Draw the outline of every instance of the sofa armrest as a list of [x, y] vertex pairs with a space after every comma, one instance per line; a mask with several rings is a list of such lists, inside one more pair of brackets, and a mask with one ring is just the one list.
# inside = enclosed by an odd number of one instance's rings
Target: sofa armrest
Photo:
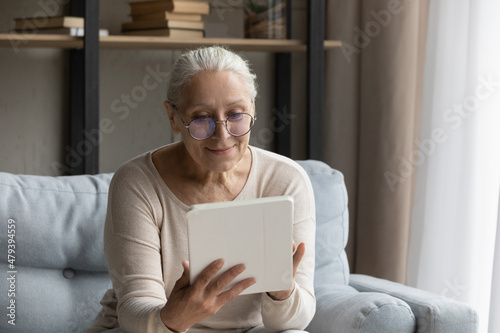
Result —
[[357, 290], [361, 292], [379, 292], [387, 294], [400, 299], [407, 303], [411, 308], [417, 320], [417, 333], [470, 333], [478, 331], [478, 317], [476, 312], [468, 305], [449, 298], [386, 280], [375, 278], [370, 276], [355, 274], [351, 274], [349, 284]]
[[345, 332], [368, 333], [414, 333], [415, 329], [415, 318], [409, 306], [402, 301], [391, 296], [379, 293], [360, 293], [353, 288], [345, 285], [316, 286], [315, 291], [317, 302], [315, 316], [305, 331], [311, 332], [332, 333]]

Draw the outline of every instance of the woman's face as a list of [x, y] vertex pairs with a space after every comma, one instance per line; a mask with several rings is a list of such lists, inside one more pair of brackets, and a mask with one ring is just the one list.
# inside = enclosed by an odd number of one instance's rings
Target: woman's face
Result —
[[180, 132], [187, 150], [193, 161], [201, 168], [214, 172], [225, 172], [231, 170], [243, 157], [247, 150], [250, 133], [236, 138], [230, 134], [223, 123], [217, 123], [214, 134], [210, 138], [201, 141], [193, 139], [183, 124], [180, 117], [186, 125], [195, 118], [207, 116], [211, 117], [216, 121], [222, 121], [232, 114], [237, 113], [248, 113], [254, 116], [254, 107], [243, 81], [238, 75], [231, 71], [212, 72], [204, 71], [194, 76], [184, 89], [181, 99], [176, 112], [170, 108], [169, 115], [174, 132]]

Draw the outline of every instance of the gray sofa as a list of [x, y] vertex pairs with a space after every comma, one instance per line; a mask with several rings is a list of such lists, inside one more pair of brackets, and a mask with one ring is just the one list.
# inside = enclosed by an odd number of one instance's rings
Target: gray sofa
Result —
[[[2, 311], [0, 318], [0, 332], [38, 333], [81, 332], [91, 323], [100, 308], [99, 301], [106, 290], [111, 287], [103, 252], [102, 235], [106, 209], [108, 185], [112, 175], [108, 174], [61, 177], [30, 176], [0, 173], [0, 307]], [[342, 174], [319, 161], [299, 161], [311, 178], [316, 199], [317, 225], [315, 290], [317, 298], [317, 312], [307, 331], [312, 333], [331, 332], [347, 333], [352, 332], [417, 332], [456, 333], [477, 331], [478, 317], [469, 306], [443, 297], [391, 282], [361, 275], [350, 274], [344, 248], [347, 242], [348, 226], [347, 195]]]

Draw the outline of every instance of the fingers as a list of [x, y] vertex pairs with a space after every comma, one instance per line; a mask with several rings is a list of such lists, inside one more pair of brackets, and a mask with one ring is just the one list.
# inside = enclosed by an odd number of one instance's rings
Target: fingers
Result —
[[183, 262], [182, 260], [182, 265], [184, 269], [184, 272], [186, 272], [186, 270], [189, 276], [189, 271], [190, 265], [188, 260], [184, 260]]
[[211, 295], [215, 296], [222, 292], [235, 278], [243, 272], [246, 268], [244, 264], [240, 264], [232, 267], [225, 272], [207, 288], [207, 292]]
[[224, 304], [232, 300], [232, 299], [251, 286], [256, 283], [256, 282], [255, 278], [247, 278], [237, 283], [231, 288], [228, 290], [221, 293], [218, 297], [219, 301]]
[[183, 268], [183, 272], [181, 276], [176, 282], [174, 286], [175, 291], [176, 290], [184, 287], [189, 285], [190, 284], [189, 271], [189, 262], [186, 260], [185, 259], [182, 263]]
[[223, 259], [218, 259], [213, 262], [204, 269], [197, 278], [194, 284], [197, 288], [204, 289], [206, 288], [211, 281], [220, 270], [223, 267], [224, 263]]
[[293, 276], [295, 277], [299, 264], [301, 261], [305, 253], [305, 245], [304, 243], [300, 243], [297, 247], [293, 256]]
[[237, 282], [232, 287], [225, 291], [223, 291], [233, 280], [245, 270], [245, 266], [242, 264], [232, 267], [216, 278], [215, 277], [222, 268], [224, 264], [224, 260], [220, 259], [208, 265], [200, 274], [192, 285], [189, 282], [189, 277], [190, 267], [188, 261], [182, 261], [183, 271], [182, 276], [177, 280], [168, 300], [160, 313], [161, 319], [167, 327], [174, 328], [178, 331], [182, 331], [205, 318], [218, 312], [221, 307], [238, 295], [244, 290], [255, 283], [255, 278], [250, 278]]

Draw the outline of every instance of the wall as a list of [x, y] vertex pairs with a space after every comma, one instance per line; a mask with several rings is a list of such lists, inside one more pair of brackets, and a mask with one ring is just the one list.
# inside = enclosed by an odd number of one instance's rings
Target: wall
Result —
[[[62, 160], [64, 147], [68, 137], [66, 127], [68, 120], [67, 114], [68, 92], [66, 79], [68, 70], [67, 52], [55, 49], [22, 49], [0, 48], [0, 171], [19, 173], [47, 174], [52, 175], [53, 171], [50, 166], [51, 162]], [[0, 0], [0, 30], [12, 29], [14, 17], [28, 16], [42, 10], [37, 3], [25, 1], [10, 1]], [[61, 14], [61, 7], [56, 13]]]
[[[68, 147], [68, 51], [55, 49], [23, 48], [0, 48], [0, 171], [17, 173], [51, 175], [60, 174], [62, 169], [53, 166], [64, 164]], [[100, 50], [100, 117], [109, 119], [111, 131], [103, 135], [100, 150], [100, 172], [112, 172], [125, 161], [143, 152], [176, 140], [172, 134], [163, 106], [166, 87], [165, 77], [181, 51], [159, 50]], [[258, 120], [252, 132], [251, 144], [271, 150], [274, 144], [270, 135], [271, 122], [274, 116], [272, 108], [274, 92], [274, 54], [262, 52], [244, 52], [244, 56], [249, 60], [258, 77], [259, 93], [257, 104]], [[305, 53], [293, 55], [292, 92], [292, 109], [285, 111], [293, 117], [292, 158], [305, 157]], [[243, 0], [218, 0], [212, 2], [212, 12], [207, 18], [207, 37], [243, 37]], [[63, 15], [67, 9], [56, 5], [66, 0], [13, 1], [0, 0], [0, 31], [13, 28], [13, 18], [44, 13]], [[129, 20], [127, 0], [107, 0], [100, 2], [100, 14], [101, 28], [108, 28], [111, 34], [119, 34], [121, 23]], [[305, 38], [306, 2], [293, 0], [293, 38]], [[155, 88], [144, 89], [144, 78], [157, 77], [158, 86], [149, 81]], [[152, 77], [152, 71], [160, 74]]]

